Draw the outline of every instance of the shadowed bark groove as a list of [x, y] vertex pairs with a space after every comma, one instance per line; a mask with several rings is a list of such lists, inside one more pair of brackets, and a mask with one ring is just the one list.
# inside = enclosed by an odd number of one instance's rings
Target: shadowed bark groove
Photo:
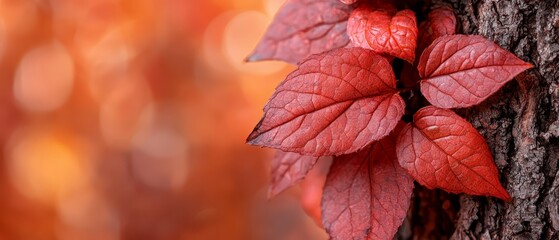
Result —
[[510, 1], [488, 0], [483, 1], [469, 0], [445, 0], [436, 2], [446, 2], [455, 9], [461, 32], [467, 34], [478, 34], [494, 41], [504, 48], [514, 53], [523, 60], [535, 64], [534, 68], [521, 74], [495, 94], [478, 106], [457, 111], [474, 125], [486, 139], [495, 159], [503, 185], [512, 196], [512, 202], [508, 203], [493, 198], [477, 197], [462, 195], [458, 197], [436, 191], [417, 189], [414, 194], [414, 201], [407, 220], [400, 232], [399, 238], [406, 239], [559, 239], [559, 174], [558, 170], [559, 150], [559, 0], [514, 0]]

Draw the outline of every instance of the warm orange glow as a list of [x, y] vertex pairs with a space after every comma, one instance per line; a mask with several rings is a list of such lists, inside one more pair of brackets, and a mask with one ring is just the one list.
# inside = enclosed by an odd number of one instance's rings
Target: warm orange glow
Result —
[[17, 189], [24, 195], [32, 199], [47, 202], [52, 202], [71, 193], [84, 185], [88, 181], [88, 177], [86, 165], [88, 160], [86, 154], [76, 147], [71, 139], [63, 139], [54, 132], [48, 132], [48, 130], [39, 128], [21, 129], [13, 136], [10, 146], [10, 150], [8, 154], [8, 165], [10, 172], [10, 177]]
[[99, 118], [100, 130], [104, 140], [111, 146], [119, 148], [127, 148], [137, 130], [149, 120], [149, 112], [151, 109], [151, 93], [144, 79], [134, 76], [123, 75], [118, 81], [110, 84], [116, 88], [108, 90], [107, 97], [100, 105]]
[[[296, 190], [284, 194], [280, 200], [266, 201], [268, 166], [271, 151], [245, 145], [244, 140], [259, 119], [262, 108], [275, 87], [294, 67], [278, 61], [247, 63], [243, 60], [252, 51], [283, 0], [213, 0], [209, 1], [173, 0], [0, 0], [0, 143], [3, 151], [0, 155], [0, 239], [60, 239], [64, 240], [171, 239], [263, 239], [304, 236], [317, 239], [324, 238], [323, 231], [316, 227], [296, 202]], [[276, 235], [280, 225], [284, 225], [281, 236]]]

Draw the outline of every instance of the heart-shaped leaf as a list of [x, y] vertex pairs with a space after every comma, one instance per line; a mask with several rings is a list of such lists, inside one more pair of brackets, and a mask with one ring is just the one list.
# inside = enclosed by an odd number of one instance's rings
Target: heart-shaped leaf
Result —
[[493, 42], [480, 36], [452, 35], [439, 37], [423, 52], [418, 64], [418, 68], [421, 79], [421, 91], [428, 101], [437, 107], [446, 108], [456, 108], [467, 107], [478, 104], [494, 93], [518, 74], [533, 66], [523, 61], [508, 51], [503, 49]]
[[247, 140], [249, 144], [265, 146], [312, 156], [330, 156], [351, 153], [363, 148], [370, 143], [387, 135], [392, 131], [404, 113], [405, 103], [398, 94], [394, 74], [388, 61], [383, 57], [369, 50], [358, 48], [343, 48], [312, 56], [304, 62], [279, 85], [264, 109], [265, 114]]
[[429, 106], [421, 109], [413, 116], [413, 124], [408, 124], [401, 132], [397, 142], [397, 155], [401, 166], [421, 184], [431, 189], [439, 188], [452, 193], [464, 193], [476, 195], [494, 196], [506, 200], [510, 200], [510, 196], [499, 182], [498, 171], [495, 165], [490, 151], [484, 139], [471, 124], [450, 110]]
[[413, 179], [399, 165], [396, 158], [395, 145], [395, 133], [356, 153], [335, 158], [327, 178], [323, 194], [322, 206], [323, 210], [323, 224], [332, 239], [392, 239], [406, 215], [410, 202], [413, 186]]
[[306, 156], [291, 152], [285, 152], [278, 149], [271, 163], [271, 181], [268, 193], [268, 197], [273, 197], [303, 179], [316, 163], [319, 157]]
[[347, 20], [352, 7], [342, 3], [338, 0], [288, 0], [277, 13], [273, 21], [254, 51], [247, 59], [247, 61], [272, 60], [282, 60], [292, 64], [296, 64], [311, 55], [346, 46], [350, 42], [346, 32]]
[[405, 10], [397, 12], [381, 8], [375, 8], [367, 4], [363, 4], [351, 12], [348, 22], [347, 29], [349, 37], [354, 45], [364, 48], [372, 50], [379, 53], [383, 53], [397, 57], [413, 63], [415, 56], [415, 51], [418, 32], [416, 22], [415, 13], [410, 10]]

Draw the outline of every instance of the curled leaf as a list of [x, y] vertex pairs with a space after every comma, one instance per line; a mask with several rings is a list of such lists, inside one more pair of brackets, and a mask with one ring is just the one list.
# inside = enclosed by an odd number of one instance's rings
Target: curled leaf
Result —
[[247, 139], [249, 144], [265, 146], [312, 156], [330, 156], [351, 153], [363, 148], [370, 143], [387, 135], [392, 131], [404, 113], [404, 102], [398, 94], [394, 74], [388, 61], [383, 57], [369, 50], [358, 48], [343, 48], [312, 56], [300, 64], [299, 68], [293, 72], [279, 85], [264, 109], [264, 116], [254, 130]]
[[508, 51], [503, 49], [493, 42], [480, 36], [452, 35], [450, 36], [443, 36], [434, 41], [423, 53], [418, 64], [418, 68], [421, 79], [421, 91], [427, 100], [437, 107], [444, 108], [459, 108], [472, 106], [478, 104], [487, 98], [518, 74], [533, 66], [523, 61]]
[[490, 151], [484, 139], [471, 124], [450, 110], [429, 106], [421, 109], [415, 114], [413, 124], [408, 124], [401, 132], [396, 145], [398, 159], [401, 166], [421, 184], [431, 189], [439, 188], [452, 193], [464, 193], [475, 195], [493, 196], [506, 200], [510, 200], [510, 196], [499, 182], [498, 171], [495, 165]]
[[372, 50], [379, 53], [383, 53], [403, 59], [411, 63], [414, 61], [418, 30], [417, 29], [415, 13], [410, 10], [405, 10], [397, 12], [381, 8], [375, 8], [367, 4], [363, 4], [351, 12], [348, 22], [347, 29], [349, 37], [354, 45], [364, 48]]
[[292, 64], [296, 64], [311, 55], [346, 46], [350, 42], [346, 32], [347, 20], [352, 7], [342, 3], [338, 0], [288, 0], [277, 13], [268, 29], [252, 54], [247, 59], [247, 61], [274, 60], [282, 60]]

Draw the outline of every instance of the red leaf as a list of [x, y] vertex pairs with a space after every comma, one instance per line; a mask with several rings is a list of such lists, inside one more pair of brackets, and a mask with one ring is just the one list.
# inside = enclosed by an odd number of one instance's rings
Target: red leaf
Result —
[[404, 103], [395, 87], [395, 78], [390, 65], [386, 59], [369, 50], [358, 48], [344, 48], [334, 50], [324, 54], [314, 55], [305, 61], [279, 85], [264, 109], [265, 114], [247, 140], [249, 144], [277, 148], [285, 151], [296, 152], [306, 155], [319, 156], [327, 156], [351, 153], [363, 148], [370, 143], [387, 135], [396, 125], [404, 113]]
[[358, 152], [353, 154], [336, 157], [327, 178], [323, 194], [322, 206], [323, 210], [323, 224], [332, 239], [392, 239], [403, 221], [409, 207], [413, 186], [413, 179], [398, 164], [395, 151], [395, 133], [389, 137], [385, 138]]
[[444, 6], [433, 9], [428, 16], [430, 28], [432, 32], [430, 33], [433, 38], [431, 39], [435, 39], [441, 36], [448, 35], [452, 35], [456, 33], [456, 19], [453, 10], [448, 7]]
[[447, 35], [452, 35], [456, 33], [456, 19], [453, 10], [448, 7], [444, 6], [433, 9], [428, 16], [428, 20], [422, 23], [419, 28], [418, 47], [416, 53], [420, 54], [425, 48], [433, 42], [436, 38]]
[[450, 110], [441, 109], [431, 106], [420, 109], [415, 115], [413, 124], [408, 124], [401, 132], [396, 146], [398, 159], [401, 166], [421, 184], [431, 189], [438, 188], [454, 193], [465, 193], [473, 195], [481, 195], [494, 196], [506, 200], [510, 200], [510, 196], [501, 185], [498, 178], [498, 171], [495, 165], [490, 151], [484, 139], [471, 124]]
[[321, 158], [309, 172], [303, 181], [301, 181], [301, 185], [302, 193], [301, 191], [300, 201], [303, 208], [308, 215], [314, 220], [317, 225], [321, 226], [321, 202], [323, 190], [327, 175], [329, 170], [332, 163], [332, 157], [326, 158]]
[[480, 36], [453, 35], [438, 38], [423, 53], [418, 64], [418, 68], [421, 79], [421, 92], [433, 105], [443, 108], [454, 108], [467, 107], [478, 104], [494, 93], [506, 83], [518, 74], [533, 66], [521, 60], [511, 53], [501, 48], [495, 43]]
[[349, 37], [354, 45], [364, 48], [371, 49], [379, 53], [385, 53], [405, 60], [412, 63], [415, 57], [415, 52], [417, 36], [417, 30], [415, 14], [413, 11], [409, 10], [400, 11], [394, 14], [395, 11], [380, 9], [375, 9], [368, 5], [362, 5], [351, 12], [347, 26]]
[[346, 33], [347, 19], [352, 8], [344, 4], [337, 0], [288, 0], [279, 11], [263, 37], [252, 54], [247, 59], [247, 61], [272, 60], [282, 60], [294, 64], [296, 64], [311, 55], [346, 46], [350, 42]]
[[281, 192], [297, 183], [306, 176], [309, 171], [314, 166], [318, 159], [317, 157], [307, 156], [301, 155], [297, 153], [285, 152], [278, 150], [272, 160], [271, 167], [271, 182], [268, 193], [268, 197], [273, 197]]

